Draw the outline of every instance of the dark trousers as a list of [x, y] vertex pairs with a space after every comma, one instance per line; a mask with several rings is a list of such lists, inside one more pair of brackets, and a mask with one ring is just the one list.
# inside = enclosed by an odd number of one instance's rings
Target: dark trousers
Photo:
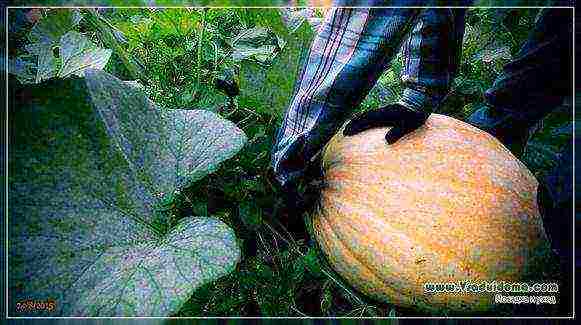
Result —
[[564, 8], [554, 8], [552, 9], [543, 9], [535, 26], [525, 43], [511, 62], [505, 65], [502, 72], [495, 81], [491, 88], [486, 91], [485, 96], [488, 104], [499, 113], [510, 116], [516, 120], [534, 124], [544, 117], [563, 102], [564, 97], [572, 94], [572, 62], [573, 58], [572, 47], [572, 20], [573, 10]]

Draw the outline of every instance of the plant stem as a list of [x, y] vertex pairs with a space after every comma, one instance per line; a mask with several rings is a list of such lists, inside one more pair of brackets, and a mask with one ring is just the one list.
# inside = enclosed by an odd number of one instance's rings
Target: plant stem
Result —
[[[366, 307], [366, 305], [363, 301], [359, 296], [349, 289], [340, 281], [333, 276], [330, 271], [327, 270], [325, 265], [321, 265], [321, 269], [322, 273], [326, 276], [338, 286], [342, 289], [361, 305]], [[280, 238], [291, 247], [291, 249], [300, 255], [300, 256], [305, 257], [305, 256], [297, 247], [296, 242], [291, 243], [274, 229], [269, 223], [265, 221], [264, 223], [269, 229], [272, 232]]]
[[84, 15], [99, 33], [98, 34], [104, 44], [109, 47], [118, 55], [133, 78], [141, 81], [142, 83], [147, 84], [147, 80], [142, 70], [119, 43], [116, 39], [111, 30], [105, 21], [94, 8], [91, 8], [82, 10], [88, 15]]
[[202, 46], [204, 35], [205, 28], [206, 12], [206, 8], [202, 8], [202, 17], [201, 28], [198, 39], [197, 44], [197, 49], [196, 68], [195, 72], [196, 76], [196, 86], [195, 91], [193, 96], [194, 98], [197, 94], [200, 87], [200, 75], [202, 55]]
[[[181, 31], [178, 25], [176, 24], [175, 19], [168, 14], [165, 9], [168, 9], [166, 8], [162, 9], [158, 12], [161, 12], [172, 25], [174, 28], [176, 32], [176, 34], [182, 36]], [[179, 14], [179, 11], [178, 12]], [[181, 20], [181, 17], [180, 18]]]

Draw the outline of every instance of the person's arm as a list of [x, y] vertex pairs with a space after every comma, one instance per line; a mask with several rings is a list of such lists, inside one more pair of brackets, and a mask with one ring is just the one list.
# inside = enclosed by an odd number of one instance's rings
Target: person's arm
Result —
[[302, 177], [310, 160], [336, 132], [352, 110], [360, 104], [392, 59], [400, 45], [403, 38], [410, 29], [419, 10], [410, 8], [334, 8], [329, 11], [312, 44], [302, 72], [297, 81], [296, 90], [290, 104], [285, 113], [283, 122], [278, 132], [272, 155], [272, 165], [276, 178], [283, 186]]
[[386, 141], [391, 144], [423, 125], [430, 113], [436, 111], [450, 88], [457, 71], [461, 55], [462, 42], [464, 33], [464, 21], [466, 8], [430, 8], [421, 10], [410, 36], [405, 42], [402, 50], [404, 65], [401, 74], [401, 79], [405, 87], [401, 98], [398, 103], [365, 113], [353, 119], [345, 128], [344, 135], [352, 135], [373, 127], [386, 126], [394, 127], [386, 134]]
[[401, 79], [405, 88], [399, 103], [411, 109], [420, 110], [436, 111], [442, 100], [449, 90], [456, 75], [461, 57], [462, 44], [465, 28], [465, 8], [431, 8], [422, 10], [410, 36], [403, 45], [404, 66], [401, 72]]
[[527, 142], [544, 117], [561, 105], [566, 96], [572, 96], [573, 90], [573, 40], [572, 36], [573, 24], [573, 14], [571, 10], [566, 8], [544, 8], [540, 13], [534, 27], [530, 32], [528, 37], [513, 59], [505, 65], [493, 84], [484, 94], [485, 104], [468, 118], [469, 123], [489, 133], [498, 139], [518, 157], [522, 156]]

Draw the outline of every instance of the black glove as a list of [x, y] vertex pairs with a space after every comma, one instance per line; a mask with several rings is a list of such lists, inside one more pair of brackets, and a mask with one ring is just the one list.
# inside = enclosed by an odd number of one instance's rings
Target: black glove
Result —
[[319, 192], [322, 186], [322, 172], [320, 159], [316, 159], [315, 161], [308, 163], [306, 169], [305, 169], [301, 178], [291, 182], [289, 182], [284, 186], [282, 186], [282, 190], [287, 198], [288, 206], [293, 208], [295, 211], [300, 213], [312, 210], [319, 196]]
[[378, 109], [361, 114], [352, 119], [346, 126], [343, 132], [344, 136], [350, 136], [371, 128], [380, 127], [394, 127], [386, 133], [385, 138], [388, 144], [392, 144], [405, 135], [415, 130], [424, 124], [430, 114], [428, 113], [411, 110], [400, 104], [393, 104]]
[[[283, 208], [281, 211], [281, 223], [288, 231], [297, 236], [297, 238], [307, 239], [308, 235], [303, 218], [303, 213], [313, 211], [318, 201], [322, 184], [322, 174], [320, 162], [320, 157], [309, 163], [304, 171], [303, 176], [299, 179], [288, 182], [283, 186], [279, 185], [278, 192], [282, 194], [283, 202]], [[272, 170], [268, 170], [273, 184], [280, 184], [275, 178]]]

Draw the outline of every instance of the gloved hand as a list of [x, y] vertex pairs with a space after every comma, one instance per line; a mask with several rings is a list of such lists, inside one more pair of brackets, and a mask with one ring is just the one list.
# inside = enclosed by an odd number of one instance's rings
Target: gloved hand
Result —
[[371, 128], [392, 126], [393, 128], [386, 133], [385, 138], [388, 144], [392, 144], [405, 135], [417, 129], [424, 124], [430, 114], [428, 113], [412, 110], [400, 104], [392, 104], [375, 110], [364, 113], [352, 119], [346, 126], [343, 132], [344, 136], [350, 136]]
[[282, 193], [283, 202], [283, 206], [280, 212], [280, 220], [283, 226], [290, 232], [299, 238], [306, 239], [308, 236], [304, 221], [303, 213], [312, 211], [317, 203], [319, 197], [319, 193], [322, 186], [322, 173], [319, 159], [315, 159], [312, 163], [308, 164], [303, 176], [299, 179], [288, 182], [281, 186], [279, 182], [275, 179], [273, 172], [269, 170], [270, 177], [273, 184], [279, 185], [278, 192]]

